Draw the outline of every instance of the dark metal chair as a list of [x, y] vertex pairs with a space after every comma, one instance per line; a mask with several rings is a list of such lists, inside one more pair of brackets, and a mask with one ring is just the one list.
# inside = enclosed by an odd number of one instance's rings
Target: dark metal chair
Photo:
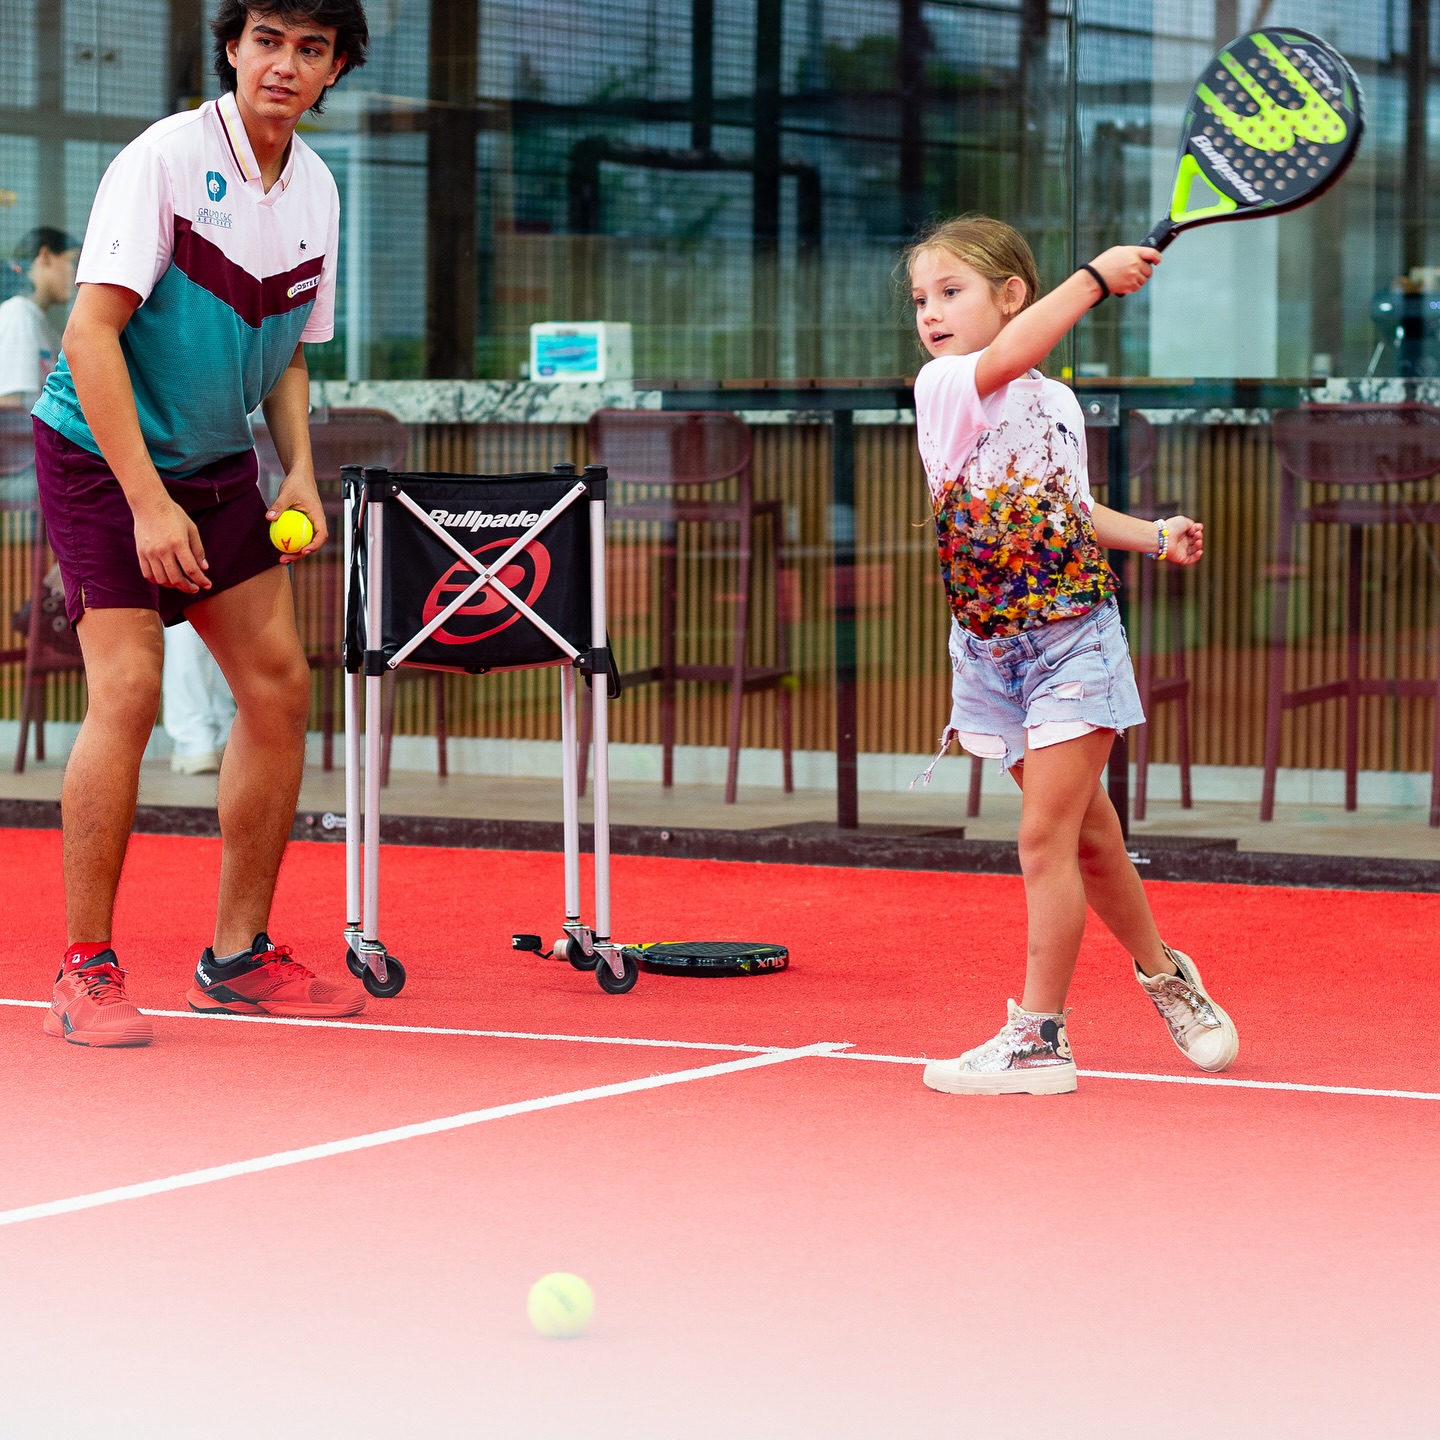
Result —
[[[28, 528], [30, 544], [28, 599], [11, 621], [25, 640], [23, 646], [0, 651], [0, 664], [24, 662], [19, 711], [19, 734], [13, 769], [18, 774], [25, 770], [30, 730], [34, 726], [36, 761], [45, 761], [46, 677], [52, 674], [83, 672], [84, 666], [77, 637], [67, 619], [63, 598], [45, 583], [51, 560], [44, 521], [37, 500], [0, 500], [0, 519], [8, 519], [9, 540]], [[30, 417], [24, 410], [0, 411], [0, 478], [20, 477], [34, 470], [33, 432]]]
[[[327, 771], [334, 769], [335, 700], [336, 682], [343, 668], [341, 649], [344, 612], [341, 465], [353, 464], [403, 470], [408, 453], [409, 433], [406, 426], [388, 413], [374, 408], [319, 408], [310, 416], [310, 437], [316, 477], [331, 536], [330, 545], [293, 571], [297, 617], [311, 668], [320, 674], [322, 768]], [[448, 772], [444, 699], [444, 676], [411, 669], [403, 672], [406, 680], [427, 679], [434, 685], [439, 773], [443, 778]], [[255, 428], [262, 473], [272, 496], [284, 474], [269, 433], [263, 425]], [[387, 680], [383, 715], [382, 784], [388, 783], [393, 733], [396, 679]]]
[[[1344, 699], [1345, 808], [1356, 809], [1360, 698], [1426, 696], [1437, 698], [1429, 825], [1440, 828], [1440, 672], [1435, 679], [1361, 677], [1364, 532], [1375, 526], [1440, 524], [1440, 501], [1407, 498], [1398, 487], [1440, 474], [1440, 408], [1414, 403], [1380, 405], [1311, 405], [1274, 415], [1272, 431], [1281, 471], [1273, 584], [1261, 820], [1273, 820], [1283, 713], [1335, 699]], [[1337, 525], [1345, 528], [1347, 555], [1343, 677], [1289, 691], [1285, 690], [1290, 597], [1297, 570], [1294, 534], [1300, 525]], [[1346, 494], [1303, 497], [1301, 486], [1345, 487]], [[1426, 543], [1432, 566], [1440, 567]]]
[[[1190, 680], [1187, 675], [1183, 639], [1183, 581], [1180, 569], [1167, 565], [1162, 579], [1155, 564], [1141, 557], [1138, 563], [1138, 605], [1134, 618], [1138, 626], [1137, 686], [1147, 721], [1152, 723], [1158, 706], [1177, 703], [1177, 758], [1179, 763], [1182, 808], [1193, 808], [1189, 712]], [[1141, 414], [1131, 411], [1127, 419], [1127, 456], [1130, 479], [1139, 483], [1138, 503], [1126, 507], [1129, 514], [1154, 521], [1180, 513], [1178, 503], [1157, 499], [1155, 469], [1157, 442], [1154, 426]], [[1088, 473], [1092, 491], [1103, 497], [1108, 480], [1108, 446], [1112, 430], [1104, 427], [1086, 428]], [[1146, 819], [1151, 741], [1151, 723], [1138, 727], [1135, 749], [1136, 775], [1134, 819]], [[983, 760], [973, 756], [966, 816], [979, 816]], [[1157, 649], [1155, 617], [1158, 584], [1165, 584], [1168, 622], [1163, 649]], [[1157, 660], [1169, 658], [1164, 674], [1157, 674]]]
[[[662, 784], [673, 785], [673, 753], [676, 737], [676, 686], [678, 682], [728, 683], [730, 690], [726, 803], [736, 802], [744, 695], [773, 690], [777, 698], [785, 792], [793, 791], [791, 688], [784, 579], [783, 513], [779, 500], [756, 501], [751, 478], [752, 439], [749, 426], [730, 412], [601, 411], [588, 423], [591, 458], [608, 468], [612, 483], [637, 489], [639, 497], [613, 503], [607, 513], [613, 522], [640, 521], [660, 526], [660, 654], [658, 661], [621, 676], [625, 686], [658, 683], [661, 689]], [[678, 529], [683, 524], [733, 524], [738, 528], [738, 579], [731, 664], [682, 663], [677, 657]], [[747, 661], [750, 636], [756, 525], [762, 518], [770, 523], [775, 606], [771, 664]], [[695, 492], [716, 489], [734, 480], [735, 499], [709, 498]], [[582, 750], [580, 776], [583, 793], [586, 756]]]
[[[1180, 774], [1180, 804], [1185, 809], [1193, 808], [1192, 763], [1189, 720], [1191, 682], [1187, 674], [1183, 630], [1183, 570], [1173, 565], [1157, 564], [1140, 555], [1134, 563], [1138, 573], [1138, 606], [1133, 618], [1138, 630], [1136, 682], [1147, 723], [1137, 728], [1135, 748], [1136, 778], [1133, 818], [1144, 821], [1147, 812], [1148, 780], [1154, 717], [1160, 705], [1177, 704], [1177, 757]], [[1129, 514], [1152, 521], [1173, 517], [1182, 511], [1178, 501], [1158, 499], [1155, 466], [1157, 439], [1153, 425], [1137, 412], [1129, 413], [1127, 454], [1131, 480], [1138, 481], [1138, 502], [1127, 507]], [[1111, 432], [1087, 430], [1087, 445], [1094, 484], [1096, 466], [1107, 467], [1105, 448]], [[1157, 596], [1163, 584], [1166, 598], [1167, 633], [1161, 641], [1156, 632]], [[1169, 657], [1163, 674], [1157, 673], [1157, 661]]]

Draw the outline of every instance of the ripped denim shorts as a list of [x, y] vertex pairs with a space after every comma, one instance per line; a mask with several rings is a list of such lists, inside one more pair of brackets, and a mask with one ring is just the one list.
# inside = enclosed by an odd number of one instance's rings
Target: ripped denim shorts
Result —
[[[1032, 748], [1082, 735], [1094, 729], [1124, 730], [1145, 721], [1132, 669], [1127, 638], [1114, 597], [1086, 614], [1007, 637], [983, 640], [952, 621], [949, 649], [954, 674], [949, 732], [960, 736], [965, 747], [1000, 758], [1005, 771], [1023, 760], [1029, 730]], [[972, 737], [998, 737], [1004, 748], [1004, 756], [969, 743]]]

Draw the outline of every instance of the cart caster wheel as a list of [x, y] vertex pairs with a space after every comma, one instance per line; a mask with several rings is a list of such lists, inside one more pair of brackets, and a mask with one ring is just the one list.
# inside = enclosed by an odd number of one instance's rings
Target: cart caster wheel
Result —
[[553, 955], [556, 959], [565, 960], [578, 970], [584, 971], [597, 969], [598, 956], [593, 954], [587, 956], [579, 943], [567, 935], [562, 937], [554, 943]]
[[631, 990], [636, 984], [639, 973], [638, 962], [628, 953], [622, 952], [621, 957], [623, 973], [621, 977], [616, 977], [608, 963], [602, 959], [596, 966], [596, 977], [601, 989], [610, 994], [623, 994]]
[[362, 979], [364, 986], [368, 993], [379, 998], [390, 998], [399, 994], [406, 982], [406, 973], [400, 962], [392, 956], [386, 955], [387, 978], [384, 982], [378, 980], [373, 971], [366, 967]]
[[350, 973], [357, 978], [361, 978], [367, 973], [364, 963], [352, 948], [347, 947], [345, 960], [346, 966]]

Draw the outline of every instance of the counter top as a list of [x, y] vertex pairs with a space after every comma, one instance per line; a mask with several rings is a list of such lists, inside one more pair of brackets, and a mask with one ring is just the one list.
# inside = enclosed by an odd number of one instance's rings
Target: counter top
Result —
[[[365, 407], [385, 410], [407, 424], [516, 424], [583, 425], [595, 411], [606, 408], [660, 410], [666, 395], [699, 385], [679, 385], [661, 390], [618, 381], [596, 384], [559, 384], [522, 381], [406, 380], [347, 381], [315, 380], [311, 382], [311, 403], [317, 407]], [[1310, 390], [1313, 401], [1331, 403], [1393, 403], [1408, 400], [1440, 406], [1440, 376], [1415, 379], [1364, 377], [1330, 379]], [[1174, 387], [1175, 405], [1143, 412], [1162, 423], [1267, 423], [1269, 410], [1203, 410], [1184, 403], [1187, 386], [1215, 386], [1214, 381], [1124, 379], [1111, 382], [1098, 378], [1082, 381], [1080, 392], [1141, 387]], [[806, 408], [739, 411], [750, 424], [828, 424], [828, 413]], [[855, 410], [857, 424], [911, 424], [913, 412], [892, 408]], [[844, 380], [790, 383], [798, 386], [845, 386]], [[855, 385], [884, 390], [885, 381], [868, 380]], [[787, 382], [771, 381], [770, 388], [787, 389]], [[740, 388], [732, 382], [715, 388]]]

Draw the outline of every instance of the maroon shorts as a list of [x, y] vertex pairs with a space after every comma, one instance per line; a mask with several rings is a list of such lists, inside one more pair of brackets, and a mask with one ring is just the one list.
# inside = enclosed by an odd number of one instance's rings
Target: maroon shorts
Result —
[[123, 491], [105, 460], [35, 419], [35, 466], [40, 503], [65, 586], [67, 615], [74, 625], [87, 609], [132, 608], [157, 610], [166, 626], [181, 622], [187, 606], [236, 586], [279, 563], [280, 556], [269, 540], [266, 502], [257, 486], [258, 462], [253, 450], [215, 462], [183, 479], [164, 481], [168, 493], [187, 513], [199, 529], [212, 589], [193, 594], [144, 579], [135, 546], [133, 516]]

